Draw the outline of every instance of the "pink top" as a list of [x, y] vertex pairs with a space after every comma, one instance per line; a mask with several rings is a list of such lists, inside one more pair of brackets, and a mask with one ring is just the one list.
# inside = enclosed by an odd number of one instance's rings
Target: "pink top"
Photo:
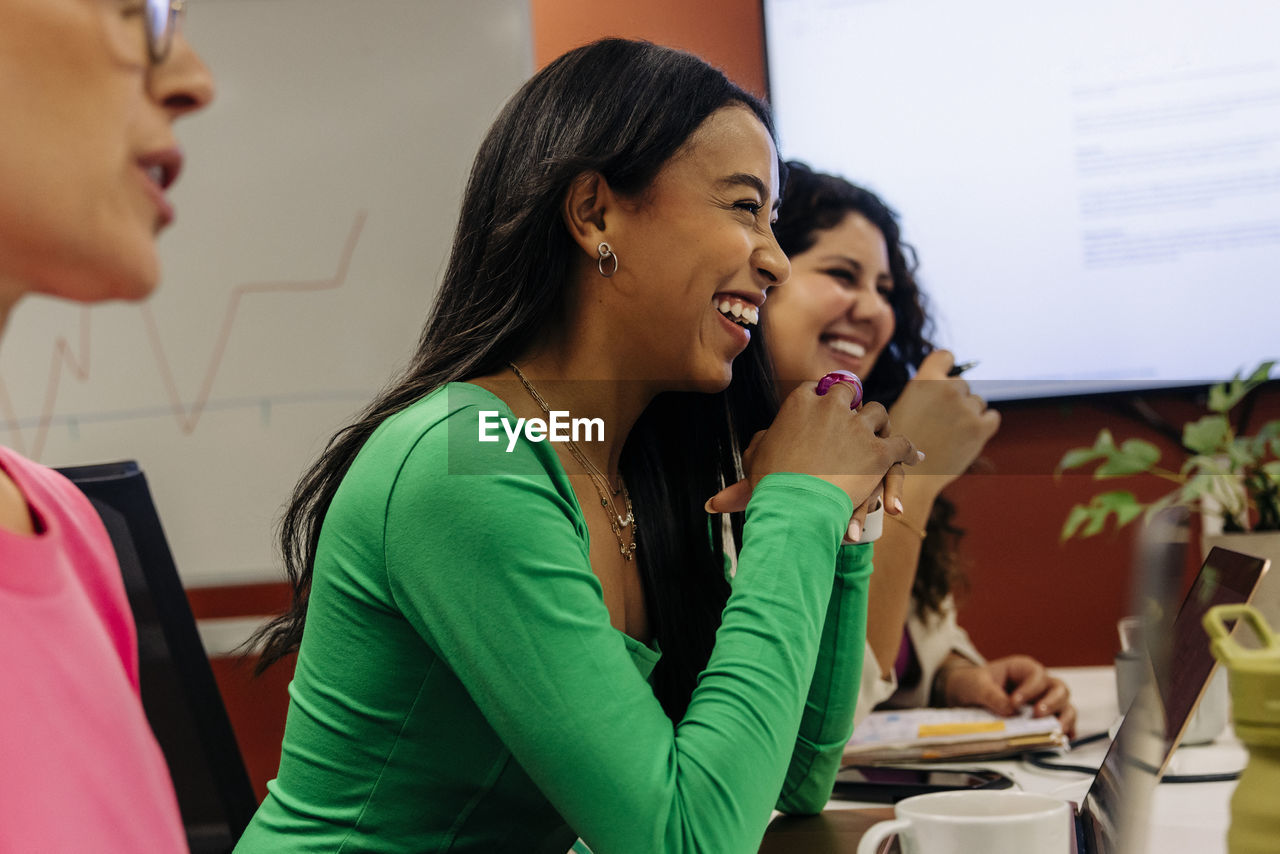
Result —
[[34, 513], [40, 533], [29, 537], [0, 529], [0, 850], [54, 852], [170, 852], [187, 850], [185, 832], [165, 760], [149, 726], [140, 701], [136, 634], [119, 569], [108, 536], [91, 504], [73, 484], [54, 472], [0, 446], [0, 467], [15, 481]]

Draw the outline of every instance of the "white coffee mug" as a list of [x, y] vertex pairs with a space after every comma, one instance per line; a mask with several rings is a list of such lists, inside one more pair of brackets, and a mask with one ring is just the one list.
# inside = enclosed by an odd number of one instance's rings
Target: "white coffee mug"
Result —
[[882, 842], [896, 834], [903, 854], [1029, 854], [1067, 854], [1074, 827], [1067, 801], [1045, 795], [1022, 792], [969, 790], [926, 794], [904, 799], [895, 805], [895, 819], [877, 823], [864, 834], [857, 849], [858, 854], [876, 854]]
[[[1226, 667], [1218, 667], [1203, 693], [1184, 731], [1181, 745], [1198, 745], [1212, 742], [1223, 732], [1229, 719], [1229, 696]], [[1130, 650], [1119, 654], [1115, 657], [1115, 672], [1118, 707], [1122, 713], [1126, 711], [1139, 690], [1150, 676], [1150, 670], [1145, 654]], [[1163, 733], [1164, 723], [1162, 714], [1156, 725], [1157, 733]]]

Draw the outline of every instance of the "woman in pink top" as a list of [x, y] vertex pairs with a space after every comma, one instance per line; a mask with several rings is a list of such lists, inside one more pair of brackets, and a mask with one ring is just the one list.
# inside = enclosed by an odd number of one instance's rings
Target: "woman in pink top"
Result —
[[[6, 117], [0, 141], [0, 330], [20, 298], [33, 292], [85, 302], [146, 297], [158, 282], [155, 236], [174, 216], [165, 192], [180, 171], [181, 157], [171, 129], [176, 118], [206, 106], [212, 95], [212, 78], [180, 33], [181, 0], [0, 0], [0, 116]], [[0, 852], [168, 852], [187, 848], [167, 768], [140, 706], [136, 635], [113, 552], [96, 513], [75, 487], [54, 473], [0, 446]]]

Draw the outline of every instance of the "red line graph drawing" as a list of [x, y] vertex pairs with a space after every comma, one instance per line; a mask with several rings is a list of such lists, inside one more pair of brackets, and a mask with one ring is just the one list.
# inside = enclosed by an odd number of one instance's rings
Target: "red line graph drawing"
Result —
[[[230, 292], [219, 332], [199, 389], [188, 409], [184, 404], [173, 375], [172, 367], [153, 313], [144, 302], [139, 308], [162, 381], [171, 413], [180, 431], [185, 435], [194, 431], [209, 401], [243, 299], [253, 294], [314, 292], [337, 289], [345, 284], [351, 262], [368, 214], [362, 210], [356, 216], [332, 276], [324, 279], [257, 282], [238, 285]], [[0, 376], [0, 416], [11, 437], [11, 444], [18, 452], [35, 459], [40, 458], [50, 430], [64, 373], [83, 383], [91, 379], [91, 321], [88, 307], [80, 311], [78, 348], [73, 346], [66, 336], [58, 336], [54, 344], [43, 403], [30, 446], [24, 447], [24, 437], [4, 379]]]

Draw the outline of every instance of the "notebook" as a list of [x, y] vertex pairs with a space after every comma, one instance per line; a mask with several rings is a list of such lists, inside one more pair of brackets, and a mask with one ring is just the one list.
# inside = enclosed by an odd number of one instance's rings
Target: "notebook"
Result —
[[1005, 718], [980, 708], [917, 708], [873, 712], [857, 726], [843, 753], [844, 764], [867, 765], [913, 761], [988, 760], [1021, 753], [1066, 747], [1067, 740], [1056, 716], [1034, 718], [1029, 707], [1016, 716]]

